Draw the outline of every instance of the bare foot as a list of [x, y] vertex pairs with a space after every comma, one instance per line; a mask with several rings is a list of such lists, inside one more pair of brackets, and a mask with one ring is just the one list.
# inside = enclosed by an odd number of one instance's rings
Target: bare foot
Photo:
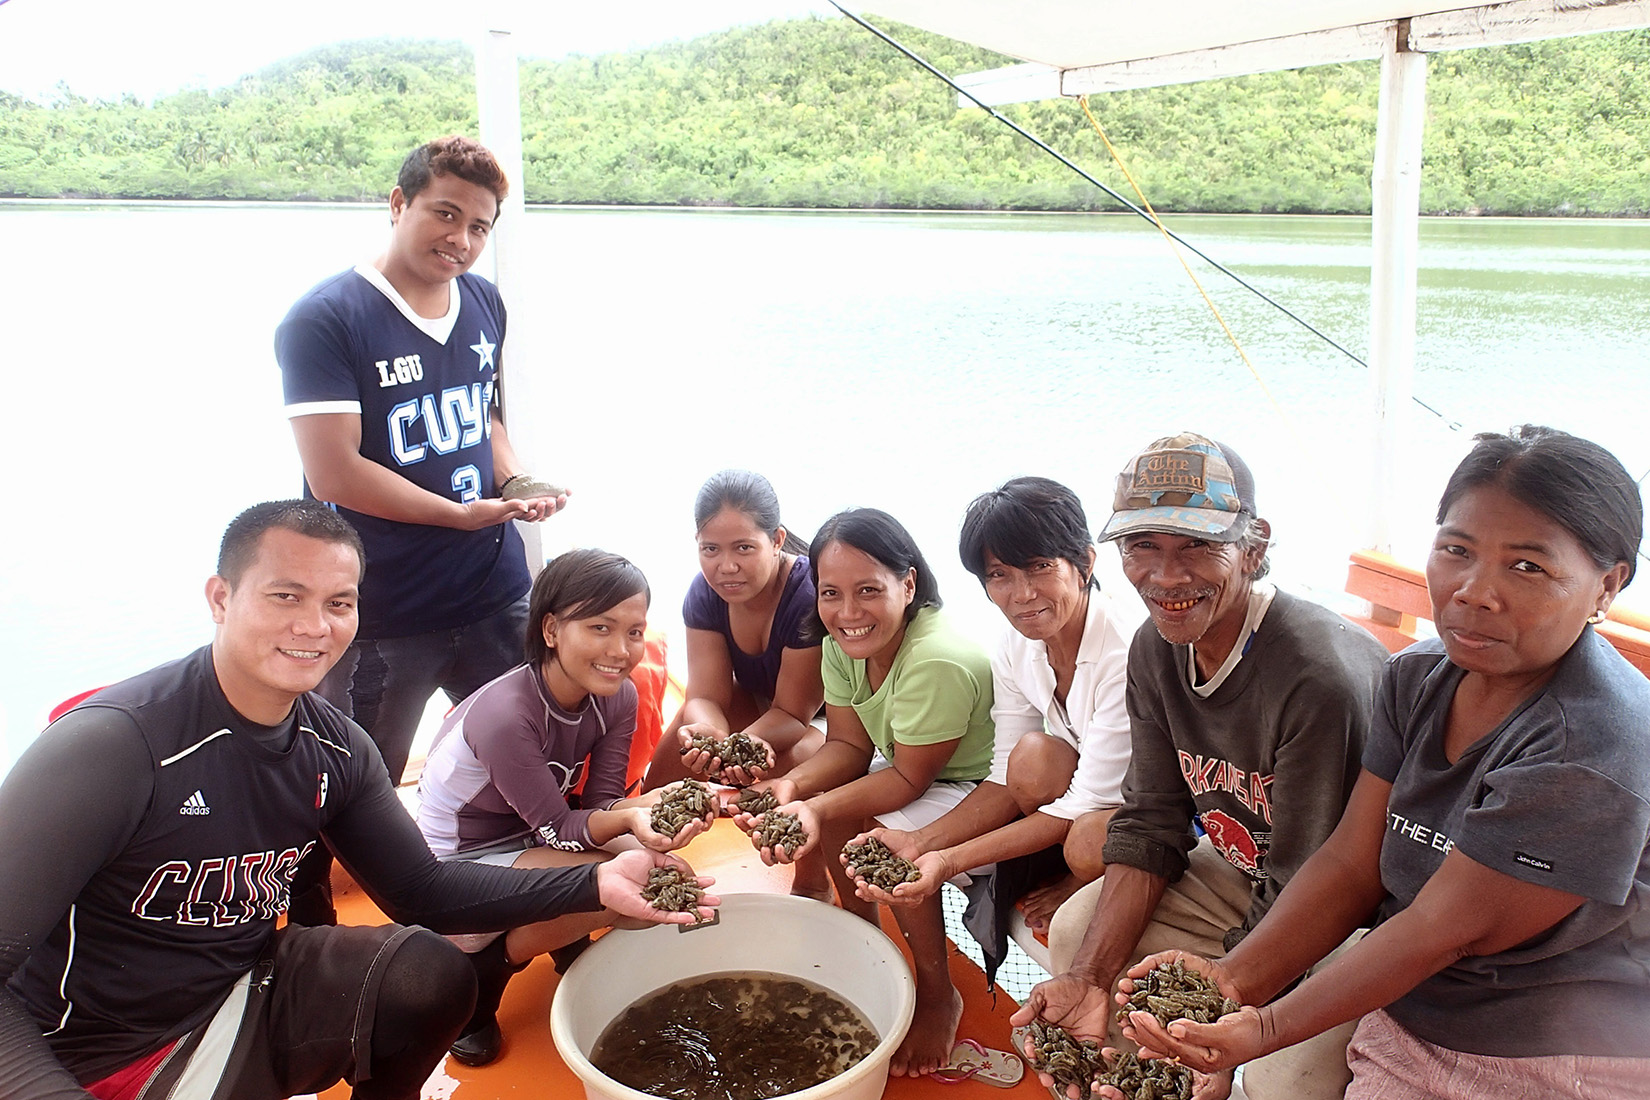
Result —
[[790, 894], [831, 904], [835, 904], [836, 896], [829, 872], [823, 860], [815, 857], [815, 853], [809, 853], [793, 865], [794, 871]]
[[792, 896], [804, 897], [830, 904], [835, 904], [835, 894], [831, 884], [828, 879], [819, 884], [812, 884], [804, 881], [800, 875], [793, 880], [790, 892]]
[[910, 1028], [890, 1064], [890, 1076], [922, 1076], [947, 1063], [954, 1045], [963, 1010], [963, 998], [948, 980], [942, 990], [926, 991], [919, 985], [914, 1013]]
[[1032, 931], [1046, 933], [1055, 911], [1079, 889], [1085, 885], [1073, 875], [1069, 874], [1052, 883], [1029, 891], [1018, 904], [1028, 926]]

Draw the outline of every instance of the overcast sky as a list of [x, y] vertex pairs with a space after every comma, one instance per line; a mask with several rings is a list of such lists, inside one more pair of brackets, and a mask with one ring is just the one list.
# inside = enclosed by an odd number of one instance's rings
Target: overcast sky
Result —
[[570, 53], [594, 53], [659, 43], [735, 26], [810, 14], [837, 15], [825, 0], [537, 0], [280, 0], [254, 4], [233, 0], [0, 0], [0, 89], [41, 99], [61, 80], [82, 96], [114, 98], [128, 91], [146, 99], [187, 86], [216, 88], [280, 59], [325, 43], [376, 36], [473, 40], [486, 30], [503, 25], [512, 31], [523, 57], [555, 57]]

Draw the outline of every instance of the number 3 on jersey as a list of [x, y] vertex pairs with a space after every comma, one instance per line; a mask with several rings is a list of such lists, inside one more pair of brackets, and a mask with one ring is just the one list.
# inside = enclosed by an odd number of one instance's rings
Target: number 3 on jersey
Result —
[[457, 493], [459, 501], [466, 504], [482, 498], [481, 477], [479, 470], [473, 465], [465, 465], [453, 471], [451, 482], [453, 490]]

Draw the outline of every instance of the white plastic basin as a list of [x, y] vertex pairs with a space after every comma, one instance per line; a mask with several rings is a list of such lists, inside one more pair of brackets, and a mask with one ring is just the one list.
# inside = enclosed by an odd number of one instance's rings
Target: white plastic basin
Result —
[[789, 1095], [797, 1100], [877, 1100], [885, 1090], [889, 1061], [910, 1027], [914, 1006], [914, 982], [901, 951], [879, 928], [834, 906], [806, 898], [769, 894], [724, 894], [719, 924], [681, 933], [676, 926], [609, 932], [583, 953], [560, 979], [551, 1007], [551, 1034], [560, 1057], [583, 1083], [587, 1100], [648, 1100], [649, 1095], [616, 1082], [595, 1068], [588, 1057], [603, 1029], [628, 1006], [654, 990], [689, 978], [732, 971], [761, 971], [805, 979], [837, 994], [863, 1012], [882, 1039], [872, 1053], [838, 1077]]

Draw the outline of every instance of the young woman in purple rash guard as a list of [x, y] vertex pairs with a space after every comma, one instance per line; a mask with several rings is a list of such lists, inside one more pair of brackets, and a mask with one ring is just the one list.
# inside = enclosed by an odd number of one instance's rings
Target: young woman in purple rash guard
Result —
[[[470, 695], [447, 716], [432, 747], [420, 781], [418, 824], [433, 852], [442, 859], [472, 859], [519, 867], [563, 866], [608, 858], [603, 849], [625, 838], [660, 852], [680, 848], [708, 826], [709, 819], [691, 822], [672, 838], [652, 831], [650, 810], [660, 794], [624, 799], [629, 748], [636, 725], [638, 694], [628, 676], [642, 658], [650, 591], [642, 572], [625, 558], [598, 550], [581, 549], [562, 554], [544, 568], [532, 587], [524, 663]], [[478, 1001], [474, 1016], [451, 1050], [465, 1064], [484, 1065], [497, 1057], [502, 1039], [495, 1014], [507, 980], [538, 954], [552, 953], [560, 969], [587, 941], [588, 933], [615, 923], [612, 912], [575, 914], [515, 929], [491, 939], [471, 955], [478, 974]]]

